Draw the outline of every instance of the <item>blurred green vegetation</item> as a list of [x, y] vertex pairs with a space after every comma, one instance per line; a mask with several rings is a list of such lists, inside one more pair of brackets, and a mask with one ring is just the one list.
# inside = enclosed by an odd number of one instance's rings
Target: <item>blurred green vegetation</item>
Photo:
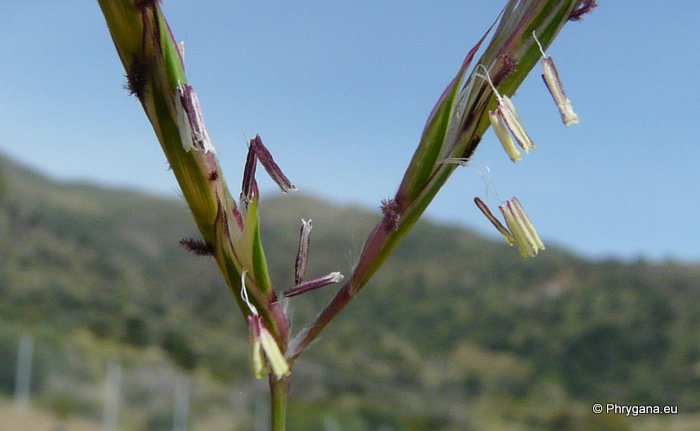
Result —
[[[489, 241], [463, 228], [425, 222], [419, 223], [369, 285], [297, 362], [294, 372], [289, 414], [290, 430], [580, 430], [687, 429], [675, 424], [694, 422], [700, 412], [700, 266], [670, 262], [589, 261], [553, 247], [526, 263], [501, 241]], [[59, 184], [0, 157], [0, 393], [12, 394], [19, 336], [26, 332], [36, 337], [32, 397], [38, 405], [62, 415], [80, 415], [99, 421], [108, 361], [122, 364], [120, 429], [146, 430], [170, 429], [175, 377], [187, 373], [191, 379], [191, 425], [221, 417], [225, 431], [253, 428], [258, 402], [266, 396], [266, 382], [253, 379], [247, 359], [247, 330], [213, 260], [189, 255], [177, 246], [179, 238], [198, 235], [185, 204], [132, 191], [110, 190], [86, 184]], [[273, 282], [280, 291], [292, 285], [300, 218], [313, 219], [309, 277], [339, 270], [347, 276], [379, 214], [348, 206], [337, 206], [309, 196], [293, 195], [261, 202], [262, 228]], [[681, 416], [632, 418], [591, 414], [592, 403], [677, 405]], [[333, 294], [333, 286], [292, 299], [289, 306], [295, 331], [316, 314]]]

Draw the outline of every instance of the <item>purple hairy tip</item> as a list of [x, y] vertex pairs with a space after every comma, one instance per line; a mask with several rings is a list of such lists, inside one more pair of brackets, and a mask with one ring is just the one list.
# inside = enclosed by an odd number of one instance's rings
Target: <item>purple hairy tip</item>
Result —
[[184, 238], [179, 241], [180, 245], [188, 251], [198, 256], [212, 256], [214, 253], [214, 246], [210, 243], [204, 241], [198, 240], [191, 238]]
[[584, 0], [579, 6], [579, 7], [572, 11], [569, 17], [569, 20], [574, 21], [581, 21], [583, 16], [589, 13], [598, 6], [596, 0]]
[[389, 232], [394, 232], [398, 227], [398, 223], [400, 216], [400, 207], [397, 201], [389, 198], [382, 200], [380, 207], [383, 215], [384, 216], [382, 222], [385, 228]]
[[218, 170], [216, 169], [214, 169], [210, 174], [208, 178], [208, 179], [210, 182], [214, 182], [218, 180], [219, 176]]
[[130, 95], [136, 95], [137, 98], [142, 99], [148, 79], [148, 65], [143, 61], [134, 59], [128, 69], [126, 76], [127, 81], [123, 88], [128, 90]]
[[494, 86], [498, 86], [510, 75], [514, 72], [517, 67], [518, 63], [512, 56], [508, 55], [502, 55], [502, 63], [500, 67], [497, 71], [493, 74], [492, 79]]

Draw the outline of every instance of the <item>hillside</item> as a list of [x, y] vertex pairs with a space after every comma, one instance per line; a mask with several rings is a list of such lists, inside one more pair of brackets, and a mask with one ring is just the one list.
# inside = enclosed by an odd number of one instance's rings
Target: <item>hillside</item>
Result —
[[[289, 429], [371, 430], [383, 427], [396, 430], [576, 430], [689, 429], [700, 417], [700, 267], [673, 263], [588, 261], [552, 247], [526, 263], [504, 243], [487, 240], [461, 227], [423, 222], [412, 232], [367, 287], [300, 360], [293, 377]], [[19, 335], [32, 334], [35, 340], [32, 395], [33, 406], [67, 419], [76, 416], [99, 425], [108, 362], [122, 365], [120, 430], [171, 430], [174, 384], [184, 375], [189, 376], [191, 430], [251, 430], [258, 419], [266, 384], [251, 377], [247, 356], [247, 331], [213, 261], [189, 255], [177, 246], [180, 238], [197, 234], [184, 203], [130, 191], [105, 189], [86, 184], [60, 184], [0, 157], [0, 393], [11, 396], [13, 389]], [[281, 290], [291, 284], [300, 218], [314, 219], [309, 276], [339, 270], [347, 275], [364, 239], [379, 217], [378, 211], [332, 205], [313, 197], [296, 194], [261, 202], [262, 234], [274, 284]], [[592, 403], [678, 405], [678, 416], [636, 418], [590, 413]], [[333, 295], [332, 287], [293, 299], [289, 305], [296, 331]]]

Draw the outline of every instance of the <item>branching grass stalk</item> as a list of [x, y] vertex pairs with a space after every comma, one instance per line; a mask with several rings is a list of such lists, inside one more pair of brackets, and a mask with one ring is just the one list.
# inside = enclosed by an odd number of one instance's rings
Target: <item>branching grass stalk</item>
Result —
[[[495, 94], [511, 97], [568, 20], [578, 20], [595, 6], [594, 0], [509, 0], [500, 15], [468, 54], [454, 79], [448, 85], [430, 114], [417, 148], [394, 197], [382, 203], [383, 217], [366, 240], [356, 267], [332, 300], [315, 319], [290, 341], [287, 319], [271, 283], [260, 236], [258, 213], [259, 196], [255, 175], [258, 160], [284, 193], [297, 189], [284, 175], [258, 135], [251, 140], [245, 165], [241, 198], [237, 201], [229, 190], [219, 165], [214, 145], [210, 141], [196, 94], [186, 79], [183, 47], [176, 43], [157, 0], [98, 0], [119, 56], [126, 71], [129, 91], [139, 99], [148, 117], [201, 233], [203, 240], [185, 239], [180, 244], [199, 255], [213, 255], [237, 303], [250, 332], [250, 350], [254, 376], [268, 375], [271, 397], [271, 426], [274, 431], [285, 430], [289, 374], [296, 360], [305, 349], [368, 282], [414, 225], [457, 167], [470, 159], [491, 124], [490, 113], [504, 101]], [[304, 281], [311, 223], [304, 221], [295, 271], [296, 286], [284, 291], [291, 297], [343, 279], [341, 274], [334, 272], [324, 277]], [[527, 215], [518, 213], [522, 223], [508, 225], [516, 236], [524, 226], [536, 236]], [[492, 30], [494, 35], [474, 65], [474, 59]], [[520, 122], [516, 112], [508, 121]]]

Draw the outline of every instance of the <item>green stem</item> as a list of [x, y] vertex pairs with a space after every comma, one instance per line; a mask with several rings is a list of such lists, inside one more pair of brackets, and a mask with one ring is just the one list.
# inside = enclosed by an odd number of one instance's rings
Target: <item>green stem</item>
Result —
[[271, 373], [269, 379], [270, 384], [271, 402], [271, 431], [285, 431], [286, 427], [286, 417], [287, 397], [289, 386], [289, 382], [288, 378], [277, 380]]

